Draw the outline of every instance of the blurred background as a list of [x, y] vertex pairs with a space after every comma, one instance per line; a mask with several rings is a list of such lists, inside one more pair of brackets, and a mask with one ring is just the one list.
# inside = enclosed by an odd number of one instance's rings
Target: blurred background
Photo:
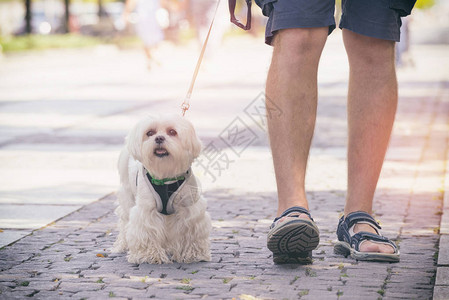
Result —
[[[139, 23], [147, 22], [149, 29], [155, 31], [160, 30], [164, 33], [162, 40], [180, 44], [194, 38], [202, 40], [215, 8], [216, 1], [204, 0], [127, 0], [120, 1], [108, 0], [0, 0], [0, 43], [4, 53], [21, 50], [29, 49], [57, 47], [78, 47], [104, 43], [116, 45], [120, 47], [129, 47], [138, 45]], [[415, 29], [423, 31], [436, 24], [441, 27], [441, 32], [432, 34], [425, 39], [417, 42], [439, 42], [448, 43], [447, 20], [449, 15], [448, 0], [418, 0], [414, 12], [413, 23], [417, 23]], [[239, 30], [221, 22], [227, 18], [227, 1], [223, 0], [220, 7], [218, 21], [214, 30], [222, 38], [228, 34], [238, 34]], [[254, 4], [253, 9], [254, 18], [253, 27], [250, 33], [255, 35], [262, 32], [266, 20], [261, 16], [259, 8]], [[246, 4], [240, 0], [237, 4], [237, 17], [245, 17]], [[336, 11], [337, 22], [341, 13], [339, 0], [337, 0]], [[154, 22], [148, 23], [147, 19], [154, 19]]]
[[[216, 7], [216, 2], [208, 0], [130, 0], [126, 1], [102, 0], [0, 0], [0, 43], [4, 53], [29, 49], [38, 49], [58, 47], [75, 47], [90, 46], [94, 44], [112, 44], [121, 48], [138, 47], [139, 37], [144, 40], [140, 42], [145, 44], [145, 34], [157, 35], [160, 30], [162, 34], [160, 39], [154, 38], [151, 42], [154, 47], [159, 41], [168, 41], [175, 44], [183, 44], [193, 39], [204, 40], [205, 35]], [[220, 6], [214, 32], [221, 38], [230, 32], [238, 32], [236, 28], [231, 28], [228, 22], [227, 1], [223, 0]], [[249, 33], [254, 34], [263, 30], [264, 21], [259, 10], [254, 9], [253, 30]], [[243, 5], [246, 11], [246, 3], [238, 3], [237, 8], [237, 16], [244, 16]], [[146, 25], [146, 32], [141, 31], [142, 23]]]
[[[9, 243], [71, 212], [116, 190], [118, 185], [116, 162], [127, 132], [140, 117], [153, 113], [181, 113], [180, 106], [185, 96], [217, 2], [208, 0], [130, 0], [124, 1], [102, 0], [0, 0], [0, 247]], [[212, 145], [227, 152], [222, 138], [231, 124], [241, 124], [256, 137], [243, 153], [228, 152], [231, 162], [222, 170], [215, 170], [213, 176], [197, 166], [197, 174], [201, 179], [204, 189], [220, 189], [247, 192], [249, 187], [262, 192], [276, 193], [270, 152], [264, 127], [257, 123], [249, 112], [263, 102], [265, 82], [273, 48], [264, 44], [264, 27], [266, 19], [255, 4], [252, 8], [253, 16], [252, 31], [246, 32], [230, 24], [227, 0], [221, 0], [210, 39], [191, 99], [191, 108], [186, 115], [193, 123], [205, 147]], [[397, 46], [397, 60], [400, 89], [400, 108], [411, 109], [410, 103], [423, 103], [430, 98], [449, 94], [449, 0], [418, 0], [412, 15], [403, 20], [402, 41]], [[329, 189], [344, 190], [346, 130], [345, 112], [348, 72], [348, 67], [340, 30], [335, 30], [328, 38], [319, 67], [319, 108], [310, 166], [319, 161], [340, 166], [329, 171]], [[406, 114], [395, 125], [395, 131], [408, 136], [419, 131], [419, 122]], [[238, 20], [245, 21], [246, 3], [239, 0], [236, 11]], [[412, 155], [419, 152], [404, 148], [403, 152], [390, 152], [390, 156]], [[338, 21], [340, 9], [337, 2], [336, 17]]]

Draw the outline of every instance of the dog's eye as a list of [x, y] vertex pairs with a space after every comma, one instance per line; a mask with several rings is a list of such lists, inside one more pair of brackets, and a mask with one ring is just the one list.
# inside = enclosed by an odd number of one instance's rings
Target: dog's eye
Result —
[[177, 134], [176, 130], [172, 129], [171, 128], [168, 132], [169, 135], [172, 136], [176, 136]]
[[149, 130], [146, 134], [148, 137], [153, 135], [157, 132], [154, 130]]

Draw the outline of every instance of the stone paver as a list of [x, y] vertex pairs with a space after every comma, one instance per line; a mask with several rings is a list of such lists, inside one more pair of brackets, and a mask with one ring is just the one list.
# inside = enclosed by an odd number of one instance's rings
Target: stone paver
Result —
[[[444, 299], [449, 293], [447, 282], [447, 233], [440, 235], [440, 222], [446, 211], [443, 202], [447, 190], [444, 184], [448, 148], [449, 84], [447, 46], [417, 46], [413, 48], [416, 68], [399, 70], [400, 98], [396, 125], [375, 198], [375, 216], [382, 221], [383, 233], [398, 242], [402, 260], [395, 264], [359, 262], [333, 254], [336, 224], [344, 205], [346, 185], [346, 103], [347, 69], [340, 37], [337, 32], [331, 36], [323, 54], [320, 72], [320, 90], [317, 125], [308, 168], [307, 187], [311, 210], [320, 230], [321, 241], [311, 266], [273, 265], [270, 252], [266, 248], [266, 235], [275, 213], [276, 201], [274, 174], [264, 125], [247, 113], [263, 94], [263, 84], [271, 50], [260, 44], [260, 40], [244, 38], [228, 40], [202, 70], [188, 116], [194, 123], [205, 145], [212, 143], [223, 147], [222, 133], [232, 122], [243, 122], [254, 134], [254, 142], [241, 152], [229, 147], [221, 150], [233, 160], [225, 171], [212, 177], [197, 163], [193, 169], [201, 180], [213, 222], [211, 239], [212, 261], [208, 263], [152, 265], [127, 263], [125, 254], [111, 254], [109, 250], [116, 237], [116, 217], [113, 213], [117, 180], [114, 165], [126, 131], [139, 117], [149, 112], [171, 111], [178, 106], [188, 82], [193, 63], [189, 63], [197, 52], [193, 47], [181, 50], [165, 45], [163, 49], [171, 59], [155, 73], [136, 66], [140, 61], [138, 52], [102, 49], [38, 54], [5, 58], [2, 63], [12, 76], [6, 77], [0, 68], [1, 86], [0, 132], [5, 133], [1, 140], [0, 175], [9, 185], [0, 187], [1, 207], [25, 205], [37, 208], [71, 208], [72, 213], [39, 229], [25, 227], [15, 233], [33, 233], [0, 250], [0, 299], [67, 299], [114, 298], [133, 299], [426, 299]], [[34, 93], [27, 89], [17, 92], [20, 75], [37, 61], [49, 67], [46, 72], [38, 67], [26, 74]], [[37, 182], [19, 182], [15, 179], [31, 170], [37, 175]], [[65, 68], [73, 70], [62, 80], [58, 71]], [[30, 116], [29, 123], [16, 121]], [[1, 234], [0, 238], [2, 243], [9, 243]], [[40, 191], [44, 197], [35, 197]]]
[[436, 280], [434, 290], [434, 299], [449, 299], [449, 191], [449, 151], [447, 151], [446, 159], [445, 163], [446, 167], [446, 173], [444, 181], [444, 191], [442, 215], [440, 226], [440, 233], [439, 248], [438, 255]]

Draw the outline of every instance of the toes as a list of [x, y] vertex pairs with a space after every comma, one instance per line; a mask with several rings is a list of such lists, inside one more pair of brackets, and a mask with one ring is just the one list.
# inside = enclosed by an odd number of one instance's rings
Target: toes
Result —
[[384, 244], [376, 243], [369, 241], [364, 241], [360, 246], [360, 251], [363, 252], [367, 252], [384, 253], [394, 254], [394, 249], [392, 246]]

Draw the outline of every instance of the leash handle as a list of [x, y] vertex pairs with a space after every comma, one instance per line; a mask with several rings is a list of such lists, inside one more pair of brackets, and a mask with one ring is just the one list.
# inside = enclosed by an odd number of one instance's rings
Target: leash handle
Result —
[[189, 89], [183, 103], [181, 104], [182, 116], [184, 116], [186, 112], [190, 107], [190, 100], [193, 90], [196, 79], [201, 65], [206, 48], [213, 25], [221, 0], [218, 0], [217, 4], [211, 23], [205, 40], [203, 44], [201, 52], [197, 62], [196, 66], [190, 85]]
[[235, 25], [244, 30], [250, 30], [251, 28], [251, 19], [252, 15], [251, 14], [251, 10], [252, 0], [245, 0], [247, 5], [247, 18], [246, 25], [244, 25], [239, 21], [236, 19], [235, 14], [236, 0], [228, 0], [229, 9], [230, 15], [230, 19], [231, 23], [235, 24]]

